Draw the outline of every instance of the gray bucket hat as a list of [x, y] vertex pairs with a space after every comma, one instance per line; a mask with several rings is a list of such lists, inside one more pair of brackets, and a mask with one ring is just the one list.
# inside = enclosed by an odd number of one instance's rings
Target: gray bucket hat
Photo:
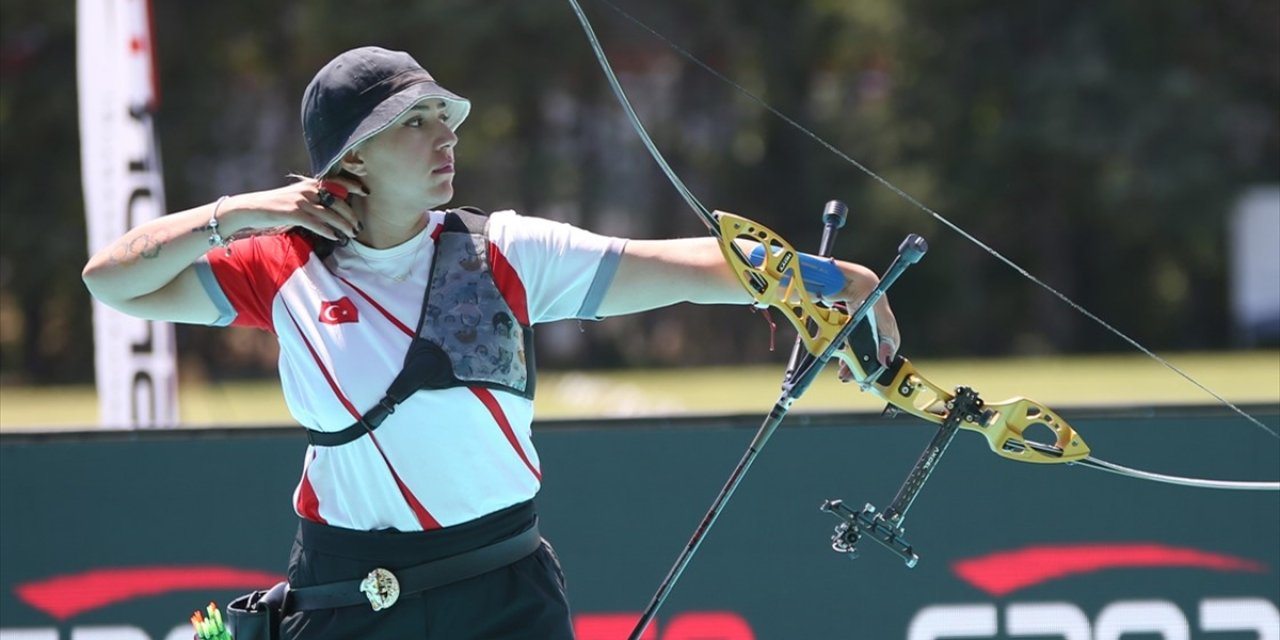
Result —
[[428, 98], [443, 98], [449, 126], [455, 130], [469, 114], [470, 102], [442, 87], [408, 53], [375, 47], [363, 47], [342, 53], [323, 67], [306, 88], [302, 102], [302, 120], [304, 136], [310, 157], [313, 176], [320, 177], [327, 173], [348, 150], [386, 128], [413, 106]]

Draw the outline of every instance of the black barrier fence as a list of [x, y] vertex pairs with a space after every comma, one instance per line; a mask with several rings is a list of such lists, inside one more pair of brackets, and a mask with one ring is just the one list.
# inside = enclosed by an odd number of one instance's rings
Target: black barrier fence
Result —
[[[933, 431], [921, 421], [858, 415], [798, 415], [771, 440], [645, 637], [653, 640], [1027, 638], [1081, 640], [1213, 639], [1280, 639], [1280, 493], [1228, 492], [1149, 483], [1075, 467], [1019, 464], [995, 457], [975, 434], [961, 433], [909, 514], [905, 528], [922, 560], [914, 570], [869, 541], [854, 562], [830, 550], [835, 518], [817, 509], [824, 499], [887, 504]], [[0, 640], [173, 640], [192, 637], [185, 618], [211, 599], [220, 602], [281, 577], [296, 525], [289, 498], [301, 471], [305, 440], [295, 428], [0, 435]], [[759, 416], [538, 424], [534, 432], [545, 476], [539, 503], [544, 533], [556, 546], [566, 570], [579, 640], [623, 639], [746, 447]], [[1102, 459], [1170, 473], [1242, 480], [1280, 480], [1280, 445], [1269, 435], [1216, 408], [1162, 408], [1069, 412], [1068, 417]], [[1280, 408], [1251, 407], [1273, 429], [1280, 423]]]

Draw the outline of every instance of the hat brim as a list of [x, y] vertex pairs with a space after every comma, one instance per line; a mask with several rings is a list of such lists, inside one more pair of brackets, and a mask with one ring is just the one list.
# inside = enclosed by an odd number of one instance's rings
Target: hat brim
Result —
[[456, 130], [469, 114], [471, 106], [470, 101], [449, 91], [434, 81], [427, 81], [414, 84], [391, 96], [376, 106], [364, 119], [359, 122], [337, 150], [328, 159], [323, 167], [313, 167], [314, 176], [318, 178], [328, 174], [341, 158], [354, 147], [391, 126], [410, 109], [428, 99], [441, 99], [445, 102], [446, 121], [452, 130]]

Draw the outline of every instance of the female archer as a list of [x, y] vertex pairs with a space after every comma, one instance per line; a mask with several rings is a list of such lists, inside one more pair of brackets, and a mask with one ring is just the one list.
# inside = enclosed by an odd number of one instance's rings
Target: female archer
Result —
[[[542, 472], [531, 436], [535, 382], [532, 328], [539, 323], [572, 318], [593, 320], [685, 303], [744, 304], [751, 302], [712, 239], [631, 240], [602, 236], [568, 225], [504, 210], [485, 216], [474, 210], [444, 208], [452, 199], [459, 125], [467, 118], [471, 103], [441, 86], [407, 53], [367, 47], [344, 52], [319, 70], [302, 97], [302, 120], [312, 175], [271, 190], [233, 195], [139, 225], [89, 260], [82, 277], [94, 297], [130, 315], [162, 321], [257, 328], [274, 333], [280, 343], [279, 368], [286, 404], [310, 440], [292, 502], [300, 525], [289, 563], [282, 632], [286, 638], [571, 638], [573, 634], [560, 566], [551, 548], [538, 534], [534, 502]], [[825, 294], [826, 300], [858, 302], [879, 282], [871, 269], [835, 261], [845, 284]], [[900, 338], [887, 300], [873, 307], [887, 363]]]

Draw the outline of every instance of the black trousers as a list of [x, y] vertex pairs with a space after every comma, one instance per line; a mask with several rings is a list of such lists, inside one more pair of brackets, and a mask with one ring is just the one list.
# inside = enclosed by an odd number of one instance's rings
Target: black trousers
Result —
[[[479, 576], [412, 595], [402, 595], [396, 605], [378, 612], [365, 605], [292, 613], [284, 618], [281, 636], [288, 640], [407, 638], [437, 640], [572, 640], [573, 632], [561, 568], [551, 546], [545, 540], [536, 552], [510, 565]], [[288, 573], [289, 584], [295, 588], [361, 578], [376, 567], [396, 571], [498, 542], [527, 529], [534, 520], [534, 507], [530, 501], [461, 525], [425, 532], [353, 531], [302, 520], [292, 551]]]

